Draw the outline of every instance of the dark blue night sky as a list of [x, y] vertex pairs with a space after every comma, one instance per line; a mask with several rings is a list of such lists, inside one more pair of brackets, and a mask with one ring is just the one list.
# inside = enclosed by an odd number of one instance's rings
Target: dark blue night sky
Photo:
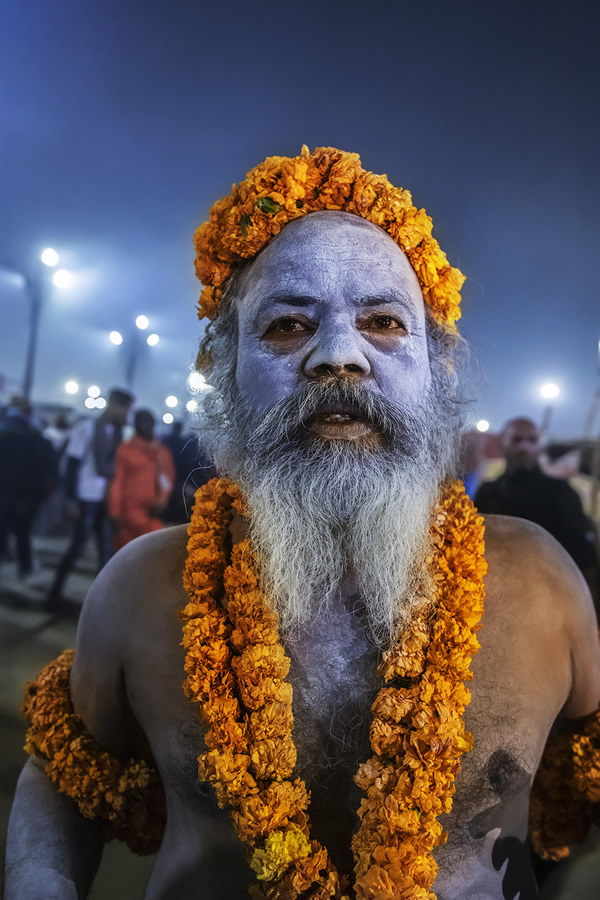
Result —
[[[207, 215], [210, 205], [266, 155], [298, 153], [302, 144], [335, 146], [359, 152], [366, 168], [387, 174], [434, 217], [435, 233], [452, 262], [465, 272], [463, 333], [473, 344], [485, 376], [474, 390], [473, 418], [487, 417], [495, 429], [512, 414], [542, 415], [539, 385], [551, 379], [562, 387], [551, 430], [561, 436], [580, 434], [596, 386], [600, 309], [596, 272], [600, 245], [598, 7], [590, 3], [369, 2], [236, 3], [43, 0], [4, 0], [0, 13], [0, 262], [31, 272], [42, 247], [54, 245], [74, 277], [70, 289], [47, 291], [33, 399], [62, 401], [67, 378], [106, 387], [123, 381], [123, 349], [111, 346], [106, 336], [113, 327], [127, 334], [137, 313], [147, 313], [162, 342], [140, 358], [136, 387], [140, 400], [162, 414], [167, 393], [186, 399], [185, 380], [200, 332], [193, 308], [200, 289], [193, 275], [192, 231]], [[5, 397], [22, 376], [28, 308], [19, 282], [5, 272], [0, 274], [0, 371], [5, 379]]]

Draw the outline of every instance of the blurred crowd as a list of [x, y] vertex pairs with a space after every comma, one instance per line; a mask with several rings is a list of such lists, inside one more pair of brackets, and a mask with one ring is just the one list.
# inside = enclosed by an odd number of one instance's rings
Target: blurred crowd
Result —
[[19, 578], [28, 583], [36, 580], [36, 571], [32, 548], [32, 530], [44, 534], [61, 533], [69, 536], [68, 547], [57, 568], [46, 602], [48, 610], [59, 611], [69, 604], [64, 595], [66, 580], [93, 537], [99, 571], [114, 552], [135, 538], [163, 527], [187, 522], [195, 489], [215, 475], [195, 436], [184, 433], [183, 423], [175, 420], [168, 435], [155, 436], [156, 416], [148, 409], [134, 409], [134, 395], [117, 388], [110, 393], [105, 410], [96, 418], [82, 417], [72, 423], [62, 412], [47, 422], [40, 419], [25, 399], [16, 395], [0, 413], [0, 565], [11, 549], [16, 557]]

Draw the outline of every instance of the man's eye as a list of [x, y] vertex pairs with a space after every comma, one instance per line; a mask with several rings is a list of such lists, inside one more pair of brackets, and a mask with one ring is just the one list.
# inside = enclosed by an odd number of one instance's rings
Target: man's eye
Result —
[[399, 330], [406, 332], [404, 325], [397, 319], [389, 315], [376, 315], [364, 320], [360, 327], [372, 330], [389, 331], [395, 331]]
[[288, 335], [301, 333], [306, 330], [305, 324], [299, 320], [293, 317], [282, 317], [271, 324], [267, 329], [266, 334], [277, 335]]

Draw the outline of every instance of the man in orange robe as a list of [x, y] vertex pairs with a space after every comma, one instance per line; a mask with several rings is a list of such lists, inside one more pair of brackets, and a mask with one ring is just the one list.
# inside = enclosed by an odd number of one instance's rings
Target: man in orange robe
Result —
[[175, 470], [170, 450], [154, 439], [155, 418], [149, 410], [138, 410], [135, 416], [135, 435], [128, 441], [120, 446], [117, 452], [114, 478], [111, 482], [109, 496], [109, 514], [115, 530], [115, 549], [119, 549], [136, 537], [162, 528], [160, 514], [167, 504], [174, 484]]

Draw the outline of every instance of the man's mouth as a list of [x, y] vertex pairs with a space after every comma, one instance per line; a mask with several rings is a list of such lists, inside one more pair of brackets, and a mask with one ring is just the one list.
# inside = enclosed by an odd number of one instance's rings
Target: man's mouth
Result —
[[355, 412], [339, 411], [329, 411], [319, 413], [309, 419], [306, 428], [322, 438], [333, 440], [357, 440], [367, 437], [371, 438], [377, 433], [377, 429], [363, 416]]

